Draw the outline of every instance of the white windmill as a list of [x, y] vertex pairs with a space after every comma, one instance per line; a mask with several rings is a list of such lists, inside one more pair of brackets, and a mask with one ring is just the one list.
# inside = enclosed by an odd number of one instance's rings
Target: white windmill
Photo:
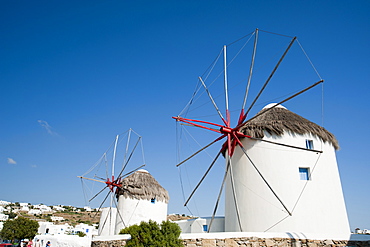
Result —
[[[186, 201], [186, 206], [220, 156], [224, 155], [226, 162], [221, 187], [212, 216], [214, 219], [225, 184], [225, 231], [286, 231], [314, 233], [349, 234], [349, 227], [334, 150], [338, 147], [335, 137], [323, 128], [285, 109], [281, 105], [293, 99], [295, 103], [305, 107], [306, 102], [299, 101], [298, 95], [302, 95], [323, 82], [304, 50], [296, 38], [283, 35], [277, 36], [289, 39], [285, 49], [279, 50], [281, 55], [275, 59], [269, 73], [265, 74], [268, 62], [271, 57], [260, 51], [265, 60], [258, 60], [256, 56], [259, 45], [264, 43], [258, 37], [261, 30], [257, 30], [224, 47], [220, 53], [203, 76], [199, 77], [199, 83], [189, 103], [177, 117], [172, 117], [183, 127], [195, 127], [208, 130], [217, 135], [212, 141], [177, 164], [179, 166], [210, 149], [214, 144], [224, 140], [207, 170]], [[311, 78], [305, 66], [291, 60], [287, 54], [296, 42], [301, 49], [303, 56], [312, 67], [313, 75], [319, 77], [318, 82], [306, 84]], [[249, 69], [236, 66], [237, 74], [230, 72], [239, 56], [248, 45], [253, 36], [254, 41], [251, 47]], [[244, 96], [238, 117], [234, 128], [231, 124], [231, 114], [234, 110], [228, 106], [241, 91]], [[211, 87], [217, 92], [217, 81], [222, 77], [225, 102], [223, 109], [216, 103], [218, 96], [214, 97], [211, 93]], [[211, 118], [210, 111], [203, 109], [207, 104], [200, 101], [205, 95], [222, 122], [213, 120], [200, 120], [192, 115]], [[257, 101], [272, 101], [279, 101], [270, 105], [252, 117], [248, 118]], [[233, 58], [227, 61], [226, 53], [228, 48], [246, 39]], [[256, 94], [247, 109], [248, 94]], [[253, 73], [253, 84], [259, 84], [260, 89], [253, 91], [251, 84]], [[236, 89], [240, 82], [245, 82], [245, 90]], [[276, 42], [266, 48], [273, 49], [279, 47]], [[217, 71], [218, 62], [223, 57], [222, 67]], [[311, 94], [310, 104], [314, 104], [315, 96]], [[229, 78], [231, 74], [234, 83], [232, 87]], [[207, 230], [212, 232], [212, 220]], [[288, 58], [287, 69], [282, 65]], [[230, 90], [234, 90], [233, 97], [229, 97]], [[265, 34], [276, 35], [269, 32], [261, 31]], [[179, 136], [183, 137], [185, 132], [180, 132]], [[272, 81], [276, 84], [271, 86]], [[270, 87], [270, 92], [266, 92]]]
[[[122, 180], [145, 166], [145, 160], [142, 139], [143, 138], [131, 129], [121, 134], [117, 135], [114, 141], [95, 164], [86, 172], [82, 176], [78, 176], [81, 180], [84, 190], [85, 198], [90, 204], [93, 200], [101, 202], [98, 208], [98, 212], [101, 211], [99, 227], [99, 235], [114, 235], [116, 232], [116, 221], [119, 221], [122, 228], [126, 227], [123, 213], [118, 206], [115, 198], [122, 189]], [[126, 170], [131, 169], [130, 172]]]

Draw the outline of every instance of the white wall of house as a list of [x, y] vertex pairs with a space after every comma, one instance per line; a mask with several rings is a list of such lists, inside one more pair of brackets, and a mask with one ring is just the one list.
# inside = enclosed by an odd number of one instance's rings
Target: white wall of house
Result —
[[174, 223], [178, 224], [181, 229], [182, 234], [183, 233], [205, 233], [210, 229], [210, 232], [224, 232], [225, 228], [224, 227], [225, 224], [224, 217], [215, 217], [212, 223], [211, 228], [208, 227], [210, 227], [211, 217], [204, 217], [206, 218], [202, 218], [190, 219], [186, 220], [174, 221]]
[[[225, 231], [240, 231], [234, 200], [233, 187], [236, 195], [242, 231], [249, 232], [291, 232], [341, 234], [347, 236], [350, 231], [336, 159], [335, 150], [331, 144], [323, 142], [314, 136], [286, 133], [281, 137], [265, 135], [264, 139], [272, 141], [306, 148], [306, 139], [313, 140], [314, 149], [324, 151], [319, 153], [285, 147], [244, 138], [242, 142], [250, 158], [288, 209], [293, 215], [289, 215], [264, 182], [241, 149], [237, 147], [234, 155], [231, 160], [231, 170], [234, 186], [231, 186], [231, 176], [228, 177], [225, 195]], [[307, 180], [300, 180], [299, 168], [307, 168], [312, 176]]]
[[78, 232], [82, 232], [86, 234], [87, 236], [91, 238], [93, 234], [94, 235], [97, 235], [98, 231], [96, 230], [95, 226], [91, 226], [86, 224], [81, 223], [77, 225], [72, 229], [72, 233], [77, 234]]
[[30, 209], [28, 212], [29, 215], [33, 215], [36, 214], [37, 215], [42, 214], [42, 211], [38, 209]]
[[52, 216], [49, 218], [53, 221], [60, 221], [64, 220], [64, 218], [60, 216]]
[[41, 247], [43, 247], [46, 245], [47, 241], [50, 241], [52, 247], [84, 247], [91, 246], [91, 238], [87, 237], [80, 237], [76, 235], [36, 235], [34, 239], [35, 243], [38, 239]]
[[138, 224], [143, 221], [147, 221], [151, 220], [161, 223], [167, 219], [167, 203], [154, 199], [154, 201], [149, 200], [145, 200], [126, 198], [122, 195], [120, 195], [118, 201], [118, 209], [120, 214], [122, 218], [117, 213], [116, 220], [115, 234], [118, 234], [120, 230], [126, 227], [131, 225]]
[[57, 225], [53, 224], [55, 223], [49, 222], [39, 222], [38, 234], [42, 235], [45, 234], [56, 235], [60, 234], [64, 234], [69, 231], [71, 231], [72, 227], [66, 223], [67, 224]]
[[60, 206], [53, 206], [53, 210], [56, 211], [63, 211], [66, 209]]
[[11, 203], [11, 202], [6, 201], [2, 200], [0, 200], [0, 205], [5, 206]]
[[0, 221], [5, 221], [10, 217], [8, 215], [1, 213], [0, 214]]

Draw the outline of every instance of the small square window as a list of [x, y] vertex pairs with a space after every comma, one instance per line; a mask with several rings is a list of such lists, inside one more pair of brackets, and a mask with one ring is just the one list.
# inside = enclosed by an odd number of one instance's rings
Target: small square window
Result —
[[299, 170], [300, 180], [308, 180], [310, 179], [309, 172], [309, 168], [304, 168], [300, 167]]
[[310, 140], [306, 139], [306, 149], [310, 149], [313, 150], [314, 148], [313, 144], [313, 140]]
[[208, 231], [208, 225], [203, 225], [203, 231], [206, 232]]
[[157, 199], [153, 198], [150, 200], [152, 201], [150, 202], [154, 204], [156, 200]]

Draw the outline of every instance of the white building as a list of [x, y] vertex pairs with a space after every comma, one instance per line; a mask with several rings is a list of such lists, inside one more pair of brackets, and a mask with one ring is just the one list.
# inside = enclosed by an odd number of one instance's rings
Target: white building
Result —
[[5, 206], [11, 204], [11, 202], [0, 200], [0, 205]]
[[39, 209], [44, 212], [51, 212], [54, 210], [50, 209], [52, 208], [48, 206], [43, 204], [36, 204], [38, 205], [33, 205], [34, 210], [35, 209]]
[[38, 234], [42, 235], [47, 234], [56, 235], [61, 234], [65, 234], [69, 232], [74, 228], [67, 223], [65, 224], [58, 225], [51, 222], [39, 222]]
[[337, 141], [333, 135], [323, 128], [295, 114], [280, 106], [267, 111], [241, 128], [240, 132], [258, 139], [243, 138], [242, 143], [246, 151], [246, 155], [241, 148], [237, 147], [232, 157], [226, 186], [225, 199], [225, 231], [262, 232], [287, 232], [324, 233], [342, 236], [347, 236], [350, 232], [346, 209], [337, 165], [335, 151], [338, 147]]
[[85, 234], [86, 234], [86, 236], [90, 238], [94, 235], [97, 235], [98, 232], [95, 226], [91, 226], [86, 224], [81, 223], [77, 225], [72, 229], [72, 233], [75, 234], [79, 233], [77, 232], [81, 232]]
[[78, 232], [82, 232], [86, 234], [87, 236], [91, 238], [93, 234], [94, 235], [97, 235], [97, 230], [95, 226], [90, 226], [86, 224], [81, 223], [77, 225], [74, 227], [66, 223], [64, 224], [55, 224], [51, 222], [39, 222], [38, 234], [41, 235], [74, 235], [78, 233]]
[[60, 221], [64, 220], [64, 218], [60, 216], [52, 216], [49, 218], [53, 221]]
[[0, 221], [4, 221], [8, 220], [9, 216], [5, 214], [1, 213], [0, 214]]
[[28, 212], [29, 215], [36, 215], [34, 214], [38, 215], [42, 214], [42, 211], [39, 209], [30, 209]]
[[53, 206], [53, 210], [56, 211], [63, 211], [66, 209], [60, 206]]
[[42, 213], [49, 213], [53, 212], [52, 208], [48, 206], [44, 205], [40, 205], [39, 209], [40, 209]]
[[87, 206], [84, 207], [84, 208], [86, 212], [91, 212], [92, 211], [91, 207]]
[[[223, 217], [214, 217], [213, 222], [211, 217], [200, 217], [202, 218], [198, 218], [183, 220], [175, 221], [179, 226], [181, 228], [181, 232], [184, 233], [207, 233], [208, 231], [213, 232], [224, 232], [225, 230], [225, 218]], [[210, 229], [209, 227], [211, 223], [211, 220], [212, 222], [212, 226]]]
[[27, 212], [31, 209], [27, 206], [29, 205], [25, 206], [21, 206], [20, 211], [24, 211]]

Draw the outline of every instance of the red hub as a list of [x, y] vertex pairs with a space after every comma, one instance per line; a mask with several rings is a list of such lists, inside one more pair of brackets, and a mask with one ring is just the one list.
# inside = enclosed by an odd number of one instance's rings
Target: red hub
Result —
[[110, 181], [109, 177], [105, 183], [107, 184], [107, 186], [111, 191], [112, 193], [114, 189], [114, 188], [118, 188], [117, 189], [121, 187], [122, 185], [119, 180], [121, 179], [119, 179], [115, 180], [114, 177], [115, 176], [112, 176], [112, 180]]

